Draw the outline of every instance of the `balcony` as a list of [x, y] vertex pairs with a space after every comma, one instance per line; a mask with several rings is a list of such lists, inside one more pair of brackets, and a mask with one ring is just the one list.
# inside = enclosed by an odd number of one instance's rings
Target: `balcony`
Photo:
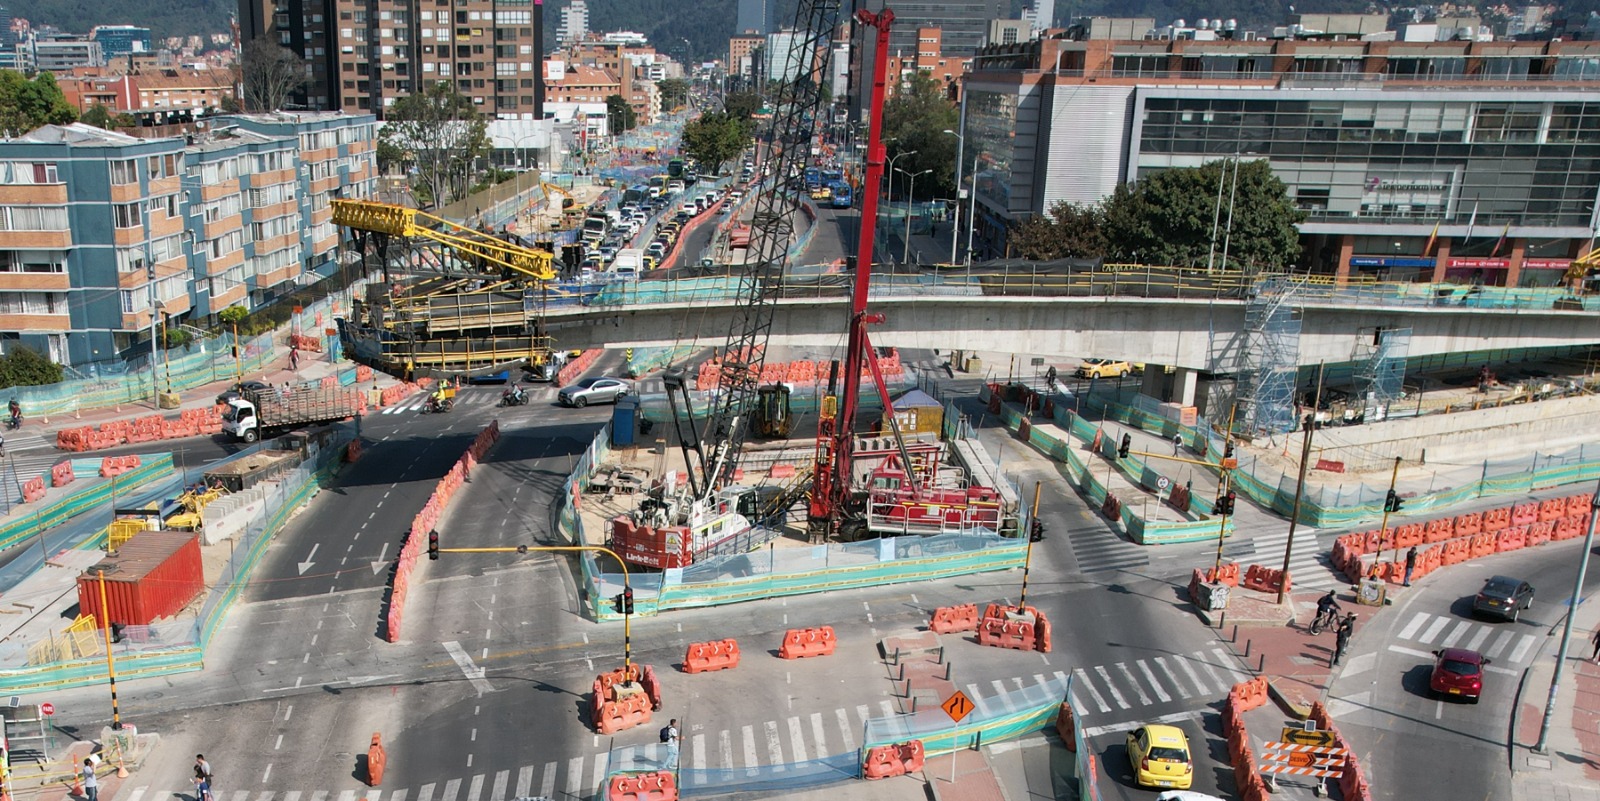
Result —
[[241, 248], [215, 258], [209, 257], [204, 258], [206, 275], [215, 276], [223, 273], [230, 269], [243, 264], [245, 258], [244, 250]]
[[40, 184], [38, 185], [16, 185], [0, 186], [0, 205], [65, 205], [69, 199], [66, 184]]
[[73, 246], [70, 230], [61, 231], [0, 231], [0, 250], [65, 250]]
[[71, 278], [66, 272], [0, 272], [0, 291], [66, 291], [71, 289]]
[[244, 282], [230, 283], [225, 291], [211, 296], [210, 308], [213, 313], [244, 300], [248, 294], [248, 287]]
[[233, 214], [210, 222], [204, 223], [202, 227], [202, 239], [215, 239], [225, 234], [242, 228], [242, 214]]
[[60, 314], [0, 314], [0, 330], [19, 332], [52, 332], [67, 331], [71, 329], [70, 315], [64, 313]]

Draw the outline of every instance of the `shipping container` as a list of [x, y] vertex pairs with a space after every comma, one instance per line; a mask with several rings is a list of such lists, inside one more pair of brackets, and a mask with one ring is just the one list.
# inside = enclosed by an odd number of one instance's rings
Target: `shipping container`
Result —
[[284, 450], [265, 450], [224, 463], [208, 470], [203, 475], [207, 487], [219, 485], [233, 493], [242, 492], [262, 482], [276, 477], [298, 466], [304, 460], [299, 452]]
[[[106, 556], [78, 577], [78, 591], [80, 614], [93, 614], [98, 622], [106, 620], [121, 625], [147, 625], [158, 619], [176, 614], [204, 591], [203, 569], [198, 534], [191, 532], [169, 531], [153, 531], [137, 534], [114, 553]], [[101, 614], [100, 576], [103, 571], [107, 614]]]

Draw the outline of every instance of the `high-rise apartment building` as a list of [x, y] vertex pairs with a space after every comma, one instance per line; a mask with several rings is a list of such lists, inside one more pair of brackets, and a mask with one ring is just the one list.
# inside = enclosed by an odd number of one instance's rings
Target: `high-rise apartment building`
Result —
[[562, 9], [562, 20], [557, 32], [557, 41], [563, 45], [583, 41], [589, 32], [589, 10], [586, 0], [571, 0], [566, 8]]
[[542, 62], [542, 0], [246, 0], [240, 0], [240, 35], [247, 43], [263, 33], [306, 60], [312, 80], [298, 98], [308, 108], [379, 114], [402, 97], [439, 81], [450, 83], [486, 116], [504, 118], [540, 118], [544, 86], [538, 65]]
[[108, 60], [137, 53], [147, 53], [153, 50], [151, 32], [149, 28], [127, 25], [97, 25], [90, 31], [89, 39], [100, 43], [104, 55]]

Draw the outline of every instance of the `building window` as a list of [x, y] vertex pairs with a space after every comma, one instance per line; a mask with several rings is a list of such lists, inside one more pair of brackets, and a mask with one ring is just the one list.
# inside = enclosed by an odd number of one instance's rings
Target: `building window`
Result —
[[143, 247], [139, 248], [120, 248], [116, 250], [116, 259], [119, 272], [126, 273], [144, 270], [148, 265]]
[[0, 185], [27, 185], [60, 183], [57, 164], [53, 162], [0, 162]]
[[0, 230], [21, 231], [68, 231], [68, 214], [65, 206], [6, 206], [0, 208]]
[[137, 183], [138, 179], [138, 173], [134, 161], [129, 159], [109, 161], [111, 184], [116, 185], [125, 185]]
[[67, 312], [64, 293], [42, 292], [0, 292], [0, 314], [63, 314]]
[[112, 204], [114, 227], [120, 229], [141, 227], [143, 223], [142, 203], [117, 204]]

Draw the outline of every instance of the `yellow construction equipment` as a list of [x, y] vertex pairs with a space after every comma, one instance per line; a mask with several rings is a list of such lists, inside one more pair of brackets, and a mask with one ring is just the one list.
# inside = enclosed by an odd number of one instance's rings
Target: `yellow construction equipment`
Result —
[[337, 225], [357, 230], [428, 240], [451, 248], [463, 255], [512, 270], [539, 281], [555, 280], [552, 255], [544, 251], [509, 243], [496, 237], [408, 207], [363, 200], [335, 200], [331, 202], [333, 210], [333, 222]]

